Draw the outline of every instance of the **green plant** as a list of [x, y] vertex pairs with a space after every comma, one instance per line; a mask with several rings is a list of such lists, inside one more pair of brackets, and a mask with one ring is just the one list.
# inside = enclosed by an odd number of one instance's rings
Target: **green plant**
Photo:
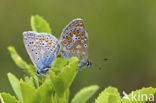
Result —
[[[23, 70], [26, 74], [24, 77], [24, 79], [20, 79], [16, 78], [17, 77], [10, 73], [7, 74], [10, 83], [15, 93], [16, 97], [9, 95], [11, 94], [5, 93], [0, 93], [0, 98], [2, 103], [69, 103], [69, 94], [70, 86], [72, 83], [77, 73], [79, 68], [77, 67], [79, 59], [75, 57], [72, 57], [69, 61], [65, 58], [57, 58], [55, 61], [53, 68], [49, 69], [49, 71], [46, 76], [36, 76], [35, 73], [36, 69], [33, 65], [29, 64], [28, 64], [19, 56], [14, 47], [10, 46], [8, 48], [12, 58], [18, 67]], [[143, 103], [147, 100], [143, 97], [143, 101], [136, 102], [125, 99], [121, 99], [121, 97], [117, 89], [113, 87], [108, 87], [103, 91], [101, 92], [95, 101], [95, 103]], [[71, 101], [71, 103], [86, 103], [87, 101], [99, 88], [97, 85], [91, 85], [80, 90], [74, 97]], [[32, 30], [38, 32], [44, 32], [51, 33], [51, 30], [48, 23], [41, 17], [39, 16], [32, 16], [31, 18], [31, 22]], [[151, 87], [149, 88], [145, 88], [135, 91], [134, 93], [143, 93], [147, 94], [149, 98], [151, 95], [148, 94], [151, 94], [155, 94], [156, 93], [156, 89]], [[129, 94], [128, 97], [131, 98], [133, 94]]]

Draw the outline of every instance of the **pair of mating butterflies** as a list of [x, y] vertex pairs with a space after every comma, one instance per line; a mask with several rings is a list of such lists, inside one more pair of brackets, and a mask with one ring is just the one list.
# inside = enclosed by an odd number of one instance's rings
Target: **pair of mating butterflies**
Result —
[[75, 19], [68, 24], [63, 30], [60, 40], [59, 40], [54, 36], [50, 34], [44, 33], [38, 33], [31, 31], [24, 32], [23, 35], [24, 44], [29, 55], [33, 63], [37, 68], [36, 75], [45, 75], [49, 68], [52, 68], [52, 65], [60, 49], [60, 47], [59, 43], [61, 44], [64, 50], [64, 51], [61, 52], [61, 56], [69, 59], [73, 56], [75, 56], [79, 58], [79, 61], [78, 66], [81, 68], [85, 66], [91, 66], [91, 62], [88, 61], [88, 35], [85, 29], [85, 27], [82, 19], [78, 18], [79, 19]]

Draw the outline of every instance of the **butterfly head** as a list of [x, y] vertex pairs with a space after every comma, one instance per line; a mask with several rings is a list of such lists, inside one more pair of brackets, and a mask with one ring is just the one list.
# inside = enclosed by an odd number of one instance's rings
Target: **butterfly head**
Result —
[[79, 62], [78, 66], [80, 67], [81, 70], [83, 67], [87, 67], [90, 68], [92, 66], [92, 62], [87, 60], [86, 62], [79, 61]]
[[92, 66], [92, 62], [91, 61], [87, 61], [86, 64], [87, 67], [91, 67]]
[[40, 70], [39, 68], [36, 72], [37, 77], [38, 76], [42, 75], [46, 75], [46, 74], [49, 70], [49, 68], [47, 68]]

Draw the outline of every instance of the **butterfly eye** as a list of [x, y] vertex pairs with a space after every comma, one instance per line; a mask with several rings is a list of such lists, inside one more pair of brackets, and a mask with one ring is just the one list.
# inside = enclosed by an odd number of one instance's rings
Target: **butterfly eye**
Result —
[[38, 77], [40, 74], [40, 73], [37, 69], [36, 74]]
[[87, 61], [87, 67], [91, 67], [92, 65], [93, 64], [89, 61]]

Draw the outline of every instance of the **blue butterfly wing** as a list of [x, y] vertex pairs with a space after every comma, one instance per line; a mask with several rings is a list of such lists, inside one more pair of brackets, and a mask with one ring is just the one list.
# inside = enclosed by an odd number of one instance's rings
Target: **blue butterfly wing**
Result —
[[52, 65], [55, 59], [56, 59], [56, 55], [58, 54], [60, 47], [61, 46], [57, 45], [57, 49], [51, 53], [47, 55], [46, 55], [40, 59], [37, 63], [37, 68], [41, 70], [45, 68], [52, 68]]
[[52, 35], [44, 33], [38, 33], [31, 31], [27, 31], [29, 32], [24, 32], [23, 34], [23, 38], [26, 49], [33, 63], [38, 69], [38, 71], [42, 71], [46, 68], [50, 68], [52, 65], [60, 48], [59, 45], [57, 38]]
[[79, 66], [86, 64], [86, 63], [88, 60], [88, 35], [85, 29], [85, 27], [82, 19], [78, 18], [79, 19], [75, 19], [68, 24], [64, 29], [61, 35], [60, 42], [62, 43], [59, 43], [63, 46], [64, 52], [62, 52], [62, 55], [66, 57], [67, 58], [72, 58], [70, 57], [75, 56], [79, 58]]

